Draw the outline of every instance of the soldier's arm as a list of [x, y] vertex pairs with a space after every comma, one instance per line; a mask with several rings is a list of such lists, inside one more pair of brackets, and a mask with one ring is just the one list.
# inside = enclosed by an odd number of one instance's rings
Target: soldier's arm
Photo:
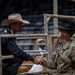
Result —
[[71, 54], [70, 52], [70, 57], [73, 62], [75, 62], [75, 45], [72, 49]]
[[56, 63], [52, 57], [48, 60], [50, 61], [44, 61], [43, 60], [42, 65], [48, 68], [55, 69], [56, 69]]

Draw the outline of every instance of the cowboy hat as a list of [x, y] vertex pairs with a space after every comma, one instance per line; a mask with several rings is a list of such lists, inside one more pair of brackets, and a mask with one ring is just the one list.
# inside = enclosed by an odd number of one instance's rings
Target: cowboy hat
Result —
[[38, 43], [45, 42], [45, 39], [37, 39], [36, 42]]
[[2, 21], [1, 25], [9, 25], [10, 23], [17, 22], [21, 22], [26, 24], [30, 24], [27, 20], [23, 20], [21, 15], [17, 13], [13, 13], [12, 15], [11, 13], [8, 17], [8, 19], [6, 19], [3, 21]]
[[71, 30], [74, 31], [75, 29], [75, 23], [73, 21], [69, 20], [63, 20], [61, 24], [62, 25], [60, 25], [56, 28], [59, 30], [63, 29], [67, 30]]

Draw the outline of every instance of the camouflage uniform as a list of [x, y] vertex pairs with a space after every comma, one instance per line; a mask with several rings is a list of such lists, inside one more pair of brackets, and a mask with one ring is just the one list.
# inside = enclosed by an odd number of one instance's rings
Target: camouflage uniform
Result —
[[58, 52], [53, 53], [53, 54], [50, 60], [48, 61], [44, 61], [42, 64], [47, 67], [51, 69], [52, 69], [52, 75], [75, 75], [75, 43], [71, 41], [72, 42], [69, 42], [64, 46], [61, 45]]

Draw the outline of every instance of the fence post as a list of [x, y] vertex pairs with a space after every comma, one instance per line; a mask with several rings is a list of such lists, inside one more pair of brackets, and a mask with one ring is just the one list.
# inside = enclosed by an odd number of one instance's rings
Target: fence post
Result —
[[1, 36], [0, 38], [0, 75], [2, 75], [2, 61], [1, 50]]

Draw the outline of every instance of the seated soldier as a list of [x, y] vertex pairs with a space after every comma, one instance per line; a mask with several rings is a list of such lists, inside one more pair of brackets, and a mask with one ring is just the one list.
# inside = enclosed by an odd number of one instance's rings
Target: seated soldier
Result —
[[[71, 39], [75, 31], [75, 23], [73, 21], [69, 20], [63, 20], [61, 25], [57, 27], [59, 28], [57, 28], [58, 30], [58, 38], [60, 39], [61, 43], [57, 51], [53, 54], [52, 55], [52, 59], [51, 57], [49, 61], [44, 61], [43, 59], [42, 61], [40, 57], [39, 56], [39, 61], [40, 59], [41, 61], [41, 65], [43, 65], [51, 69], [52, 69], [52, 75], [75, 75], [75, 44], [72, 39]], [[56, 71], [53, 71], [54, 70]]]

